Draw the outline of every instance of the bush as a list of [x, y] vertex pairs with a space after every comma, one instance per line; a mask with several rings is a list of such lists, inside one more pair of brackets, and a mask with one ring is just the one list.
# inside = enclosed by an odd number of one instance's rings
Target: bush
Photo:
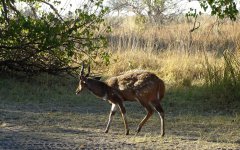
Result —
[[[84, 54], [88, 59], [94, 55], [99, 54], [99, 50], [104, 47], [106, 47], [106, 41], [100, 32], [100, 27], [104, 23], [103, 16], [107, 13], [108, 9], [102, 6], [102, 0], [99, 0], [95, 2], [84, 2], [83, 6], [77, 9], [73, 12], [69, 12], [67, 17], [62, 17], [55, 6], [61, 3], [60, 1], [48, 1], [50, 0], [42, 1], [20, 1], [28, 6], [23, 10], [18, 10], [15, 1], [10, 1], [4, 0], [0, 2], [0, 8], [4, 8], [0, 17], [0, 68], [5, 71], [7, 70], [24, 72], [34, 74], [41, 72], [46, 72], [54, 74], [65, 72], [70, 72], [78, 68], [79, 64], [78, 59], [83, 60]], [[50, 8], [50, 11], [44, 11], [40, 6], [45, 5]], [[102, 30], [101, 31], [106, 32], [109, 28], [101, 29]]]

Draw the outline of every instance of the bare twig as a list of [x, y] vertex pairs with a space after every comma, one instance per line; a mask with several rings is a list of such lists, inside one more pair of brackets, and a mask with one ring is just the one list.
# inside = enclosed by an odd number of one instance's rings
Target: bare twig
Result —
[[[198, 16], [197, 14], [194, 18], [194, 23], [192, 29], [190, 29], [189, 33], [190, 31], [190, 33], [195, 31], [196, 30], [200, 27], [200, 22], [197, 22], [197, 18]], [[198, 26], [196, 26], [196, 23], [198, 23]]]
[[57, 9], [51, 4], [50, 3], [43, 0], [41, 0], [39, 1], [49, 6], [61, 20], [64, 21], [60, 14], [59, 14]]

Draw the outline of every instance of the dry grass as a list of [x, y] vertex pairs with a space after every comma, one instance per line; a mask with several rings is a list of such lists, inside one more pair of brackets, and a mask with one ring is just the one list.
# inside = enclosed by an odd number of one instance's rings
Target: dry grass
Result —
[[[193, 22], [187, 22], [186, 18], [168, 25], [157, 26], [149, 25], [136, 25], [134, 22], [134, 18], [129, 17], [116, 26], [113, 27], [113, 31], [109, 36], [109, 50], [112, 54], [110, 65], [105, 68], [105, 75], [109, 76], [116, 75], [127, 70], [134, 69], [146, 69], [155, 72], [169, 84], [181, 84], [186, 81], [193, 85], [200, 84], [200, 85], [204, 83], [206, 79], [207, 71], [209, 67], [218, 69], [218, 71], [223, 72], [226, 62], [224, 59], [224, 52], [230, 52], [235, 57], [230, 59], [238, 58], [240, 50], [240, 27], [239, 22], [220, 21], [216, 22], [214, 18], [200, 18], [201, 27], [190, 35], [189, 30], [192, 28]], [[239, 60], [237, 60], [236, 64], [240, 64]]]
[[189, 30], [193, 28], [193, 22], [186, 19], [186, 18], [179, 22], [172, 22], [166, 25], [157, 26], [149, 25], [138, 25], [134, 23], [134, 18], [128, 18], [124, 20], [117, 26], [115, 25], [112, 30], [113, 32], [109, 35], [110, 47], [111, 51], [122, 50], [144, 50], [161, 51], [170, 50], [186, 52], [212, 51], [218, 52], [222, 52], [227, 49], [235, 50], [239, 49], [240, 40], [240, 29], [239, 22], [219, 21], [217, 23], [215, 18], [198, 18], [201, 25], [199, 29], [191, 33], [191, 38]]
[[154, 72], [165, 81], [168, 86], [166, 87], [190, 87], [194, 86], [203, 87], [211, 87], [205, 89], [205, 93], [212, 91], [212, 97], [214, 100], [221, 99], [220, 101], [237, 101], [239, 104], [240, 94], [240, 60], [238, 59], [240, 55], [240, 21], [232, 22], [226, 20], [218, 21], [214, 18], [203, 17], [199, 19], [201, 25], [199, 29], [191, 33], [188, 31], [193, 27], [193, 22], [183, 18], [178, 21], [172, 22], [169, 24], [159, 26], [139, 24], [135, 24], [133, 16], [124, 20], [119, 24], [113, 26], [113, 32], [108, 35], [109, 43], [109, 47], [108, 51], [112, 54], [109, 66], [100, 68], [106, 76], [113, 76], [131, 69], [144, 69]]
[[[189, 54], [178, 52], [168, 51], [157, 53], [151, 51], [129, 50], [124, 51], [120, 51], [114, 52], [112, 56], [110, 65], [105, 69], [107, 70], [106, 74], [109, 76], [113, 76], [132, 69], [142, 69], [151, 71], [159, 75], [167, 84], [171, 84], [178, 85], [185, 84], [184, 82], [188, 80], [190, 82], [189, 85], [203, 84], [204, 80], [204, 75], [206, 72], [206, 67], [205, 58], [202, 53]], [[216, 58], [210, 53], [207, 55], [209, 56], [208, 61], [212, 64], [216, 65], [218, 67], [223, 67], [223, 58]]]

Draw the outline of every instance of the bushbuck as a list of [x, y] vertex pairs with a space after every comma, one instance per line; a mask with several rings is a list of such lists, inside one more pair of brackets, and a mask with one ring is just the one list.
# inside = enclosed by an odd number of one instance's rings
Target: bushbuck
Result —
[[129, 131], [128, 123], [126, 117], [126, 112], [125, 108], [123, 104], [124, 101], [137, 101], [147, 110], [147, 114], [139, 124], [137, 129], [137, 133], [139, 133], [142, 127], [146, 122], [153, 114], [155, 109], [158, 113], [160, 118], [161, 124], [161, 136], [164, 136], [165, 132], [164, 125], [164, 112], [162, 107], [160, 103], [164, 95], [165, 91], [165, 87], [164, 82], [160, 79], [154, 74], [146, 71], [138, 71], [136, 70], [127, 72], [118, 76], [112, 77], [104, 82], [98, 80], [93, 78], [89, 77], [90, 71], [90, 66], [88, 66], [88, 72], [85, 76], [84, 71], [84, 64], [82, 64], [82, 68], [79, 76], [80, 78], [79, 84], [76, 90], [76, 94], [78, 94], [85, 88], [91, 92], [98, 97], [108, 102], [112, 105], [111, 108], [107, 125], [105, 131], [106, 134], [109, 130], [113, 115], [116, 113], [117, 107], [119, 108], [124, 122], [125, 128], [125, 134], [128, 135]]

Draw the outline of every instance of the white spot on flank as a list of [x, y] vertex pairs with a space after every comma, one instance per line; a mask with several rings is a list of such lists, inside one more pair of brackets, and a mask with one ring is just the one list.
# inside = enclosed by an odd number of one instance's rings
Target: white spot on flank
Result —
[[108, 98], [108, 96], [106, 92], [105, 95], [101, 98], [106, 101]]

